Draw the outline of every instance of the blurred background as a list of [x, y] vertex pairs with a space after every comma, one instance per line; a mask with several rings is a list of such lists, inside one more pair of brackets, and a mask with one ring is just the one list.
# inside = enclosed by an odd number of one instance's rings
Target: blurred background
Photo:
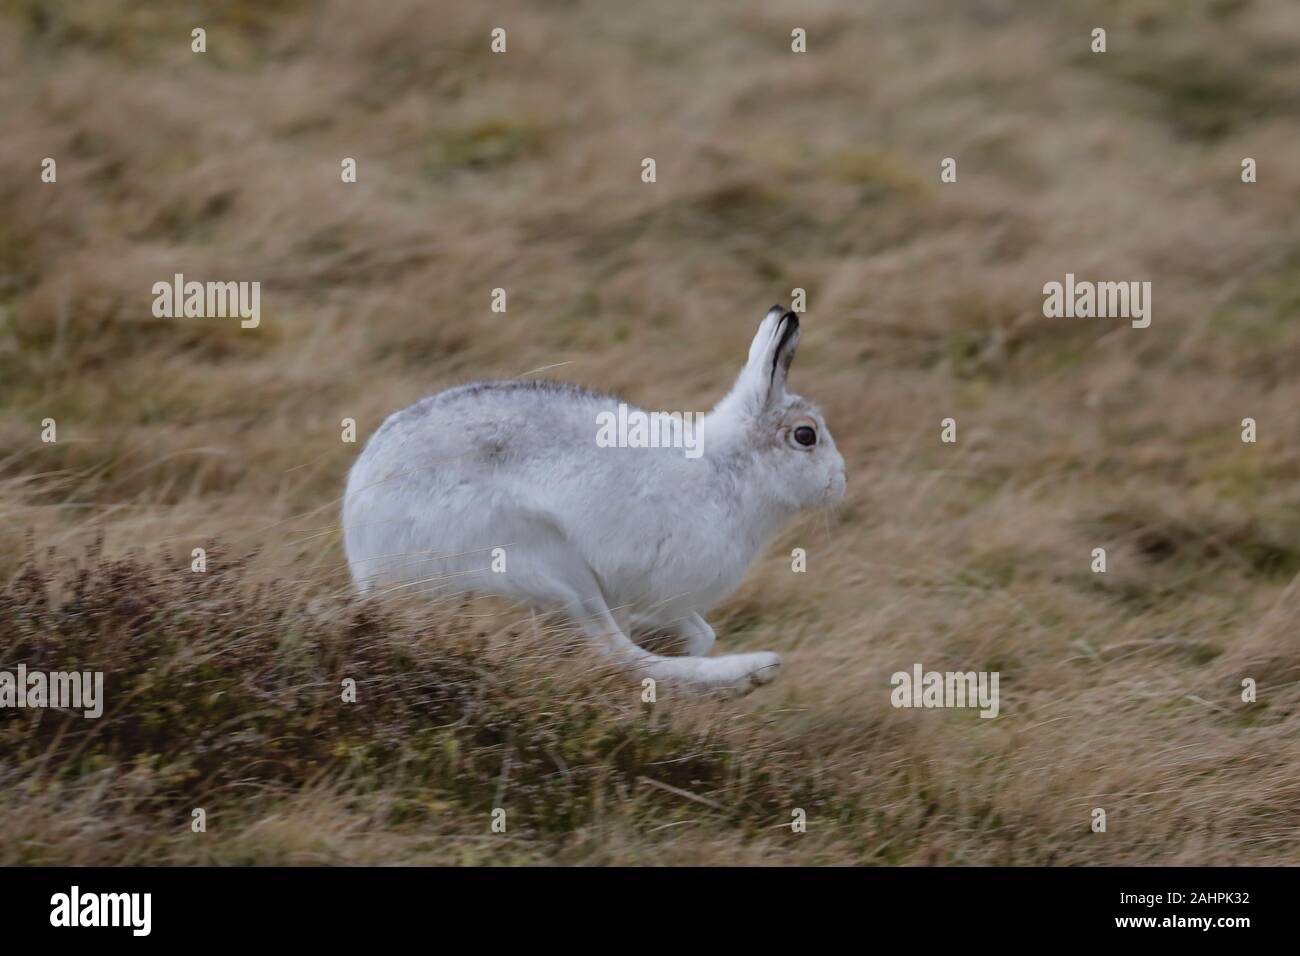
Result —
[[[1300, 13], [1292, 0], [746, 2], [372, 2], [83, 3], [0, 0], [0, 583], [0, 650], [4, 659], [97, 661], [119, 697], [100, 729], [6, 714], [0, 740], [0, 862], [1300, 863], [1300, 636], [1300, 433], [1300, 325]], [[338, 496], [360, 444], [390, 411], [457, 382], [541, 370], [658, 409], [707, 409], [729, 386], [765, 309], [808, 293], [791, 388], [820, 403], [849, 468], [845, 505], [787, 528], [713, 620], [721, 650], [774, 649], [787, 661], [778, 683], [742, 701], [641, 715], [618, 683], [551, 675], [541, 647], [553, 632], [515, 609], [399, 609], [381, 623], [349, 602], [337, 523]], [[931, 670], [1000, 670], [1003, 716], [892, 710], [887, 677], [918, 662]], [[1079, 279], [1152, 282], [1153, 324], [1042, 317], [1044, 282]], [[154, 318], [152, 284], [180, 272], [189, 280], [261, 281], [261, 321]], [[304, 696], [371, 651], [392, 709], [347, 719]], [[449, 646], [495, 657], [490, 681], [468, 663], [452, 683], [419, 682]], [[191, 548], [210, 544], [240, 575], [205, 591], [188, 576]], [[485, 813], [515, 787], [521, 825], [489, 844]], [[188, 810], [200, 800], [222, 809], [221, 840], [190, 841]], [[637, 783], [667, 765], [691, 767], [671, 784], [700, 802]], [[790, 807], [808, 809], [809, 833], [789, 835]], [[808, 573], [790, 573], [793, 547], [808, 550]], [[343, 418], [357, 420], [359, 444], [339, 441]], [[1094, 807], [1108, 810], [1109, 832], [1089, 831]], [[57, 184], [40, 182], [42, 158], [57, 159]], [[943, 158], [957, 159], [957, 183], [939, 182]], [[1240, 441], [1242, 418], [1258, 421], [1258, 443]], [[958, 443], [938, 441], [945, 417], [957, 420]], [[1089, 571], [1095, 547], [1107, 548], [1108, 572]], [[1090, 52], [1093, 28], [1107, 29], [1107, 53]], [[1258, 161], [1258, 183], [1241, 182], [1243, 158]], [[206, 29], [207, 52], [190, 52], [192, 28]], [[40, 442], [44, 418], [57, 421], [58, 443]], [[343, 158], [356, 159], [357, 182], [339, 181]], [[791, 53], [792, 29], [807, 31], [807, 53]], [[1242, 679], [1258, 682], [1259, 701], [1242, 703]], [[488, 48], [495, 27], [506, 29], [507, 53]], [[657, 182], [641, 182], [642, 158], [655, 158]], [[462, 688], [445, 713], [436, 686]], [[507, 312], [491, 311], [492, 289], [507, 290]]]

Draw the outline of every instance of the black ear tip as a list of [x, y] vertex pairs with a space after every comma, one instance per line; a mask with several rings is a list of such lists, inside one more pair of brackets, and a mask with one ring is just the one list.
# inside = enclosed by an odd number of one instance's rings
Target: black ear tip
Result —
[[787, 344], [799, 334], [799, 323], [797, 315], [793, 311], [784, 313], [778, 327], [780, 337], [774, 353], [780, 362], [782, 354], [786, 354], [785, 364], [788, 364], [788, 354], [786, 348]]

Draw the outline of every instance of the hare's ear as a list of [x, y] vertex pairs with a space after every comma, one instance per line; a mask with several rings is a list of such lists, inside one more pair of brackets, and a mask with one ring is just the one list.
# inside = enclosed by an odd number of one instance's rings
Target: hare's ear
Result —
[[759, 327], [750, 347], [748, 359], [733, 389], [733, 394], [742, 398], [753, 413], [757, 413], [784, 398], [786, 377], [799, 341], [799, 322], [796, 314], [776, 305], [769, 310]]

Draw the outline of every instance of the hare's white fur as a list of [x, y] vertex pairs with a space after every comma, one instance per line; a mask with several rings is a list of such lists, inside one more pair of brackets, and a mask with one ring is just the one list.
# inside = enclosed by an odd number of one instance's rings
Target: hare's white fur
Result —
[[[376, 432], [350, 472], [343, 507], [344, 540], [351, 573], [360, 590], [403, 588], [438, 594], [470, 592], [498, 595], [536, 608], [563, 611], [610, 654], [657, 680], [739, 690], [769, 681], [781, 662], [769, 652], [707, 657], [715, 633], [699, 614], [730, 595], [766, 541], [797, 511], [838, 500], [845, 488], [843, 462], [816, 406], [785, 391], [785, 377], [798, 342], [798, 318], [777, 306], [764, 317], [735, 386], [699, 424], [703, 454], [687, 458], [682, 449], [597, 447], [598, 413], [616, 410], [620, 400], [571, 385], [532, 380], [475, 383], [449, 389], [391, 415]], [[628, 636], [644, 628], [676, 632], [685, 643], [686, 657], [651, 655]], [[801, 426], [815, 429], [815, 444], [807, 446], [793, 436]]]

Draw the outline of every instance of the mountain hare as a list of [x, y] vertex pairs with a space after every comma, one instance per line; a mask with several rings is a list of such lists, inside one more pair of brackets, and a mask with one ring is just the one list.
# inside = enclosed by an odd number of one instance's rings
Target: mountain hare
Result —
[[[358, 588], [422, 589], [433, 594], [472, 592], [502, 596], [538, 609], [562, 611], [607, 653], [642, 675], [670, 683], [741, 692], [773, 679], [782, 662], [770, 652], [707, 657], [716, 635], [700, 614], [731, 594], [766, 541], [796, 512], [841, 499], [845, 486], [844, 463], [817, 407], [785, 390], [786, 376], [799, 340], [799, 318], [775, 305], [762, 320], [733, 389], [697, 423], [700, 444], [693, 457], [680, 447], [601, 447], [597, 426], [615, 415], [646, 415], [611, 397], [568, 384], [534, 380], [477, 382], [448, 389], [392, 414], [372, 437], [349, 474], [341, 518], [350, 572]], [[674, 633], [685, 642], [687, 656], [656, 656], [637, 645], [629, 635], [642, 629]], [[686, 438], [681, 417], [666, 417], [672, 439]]]

